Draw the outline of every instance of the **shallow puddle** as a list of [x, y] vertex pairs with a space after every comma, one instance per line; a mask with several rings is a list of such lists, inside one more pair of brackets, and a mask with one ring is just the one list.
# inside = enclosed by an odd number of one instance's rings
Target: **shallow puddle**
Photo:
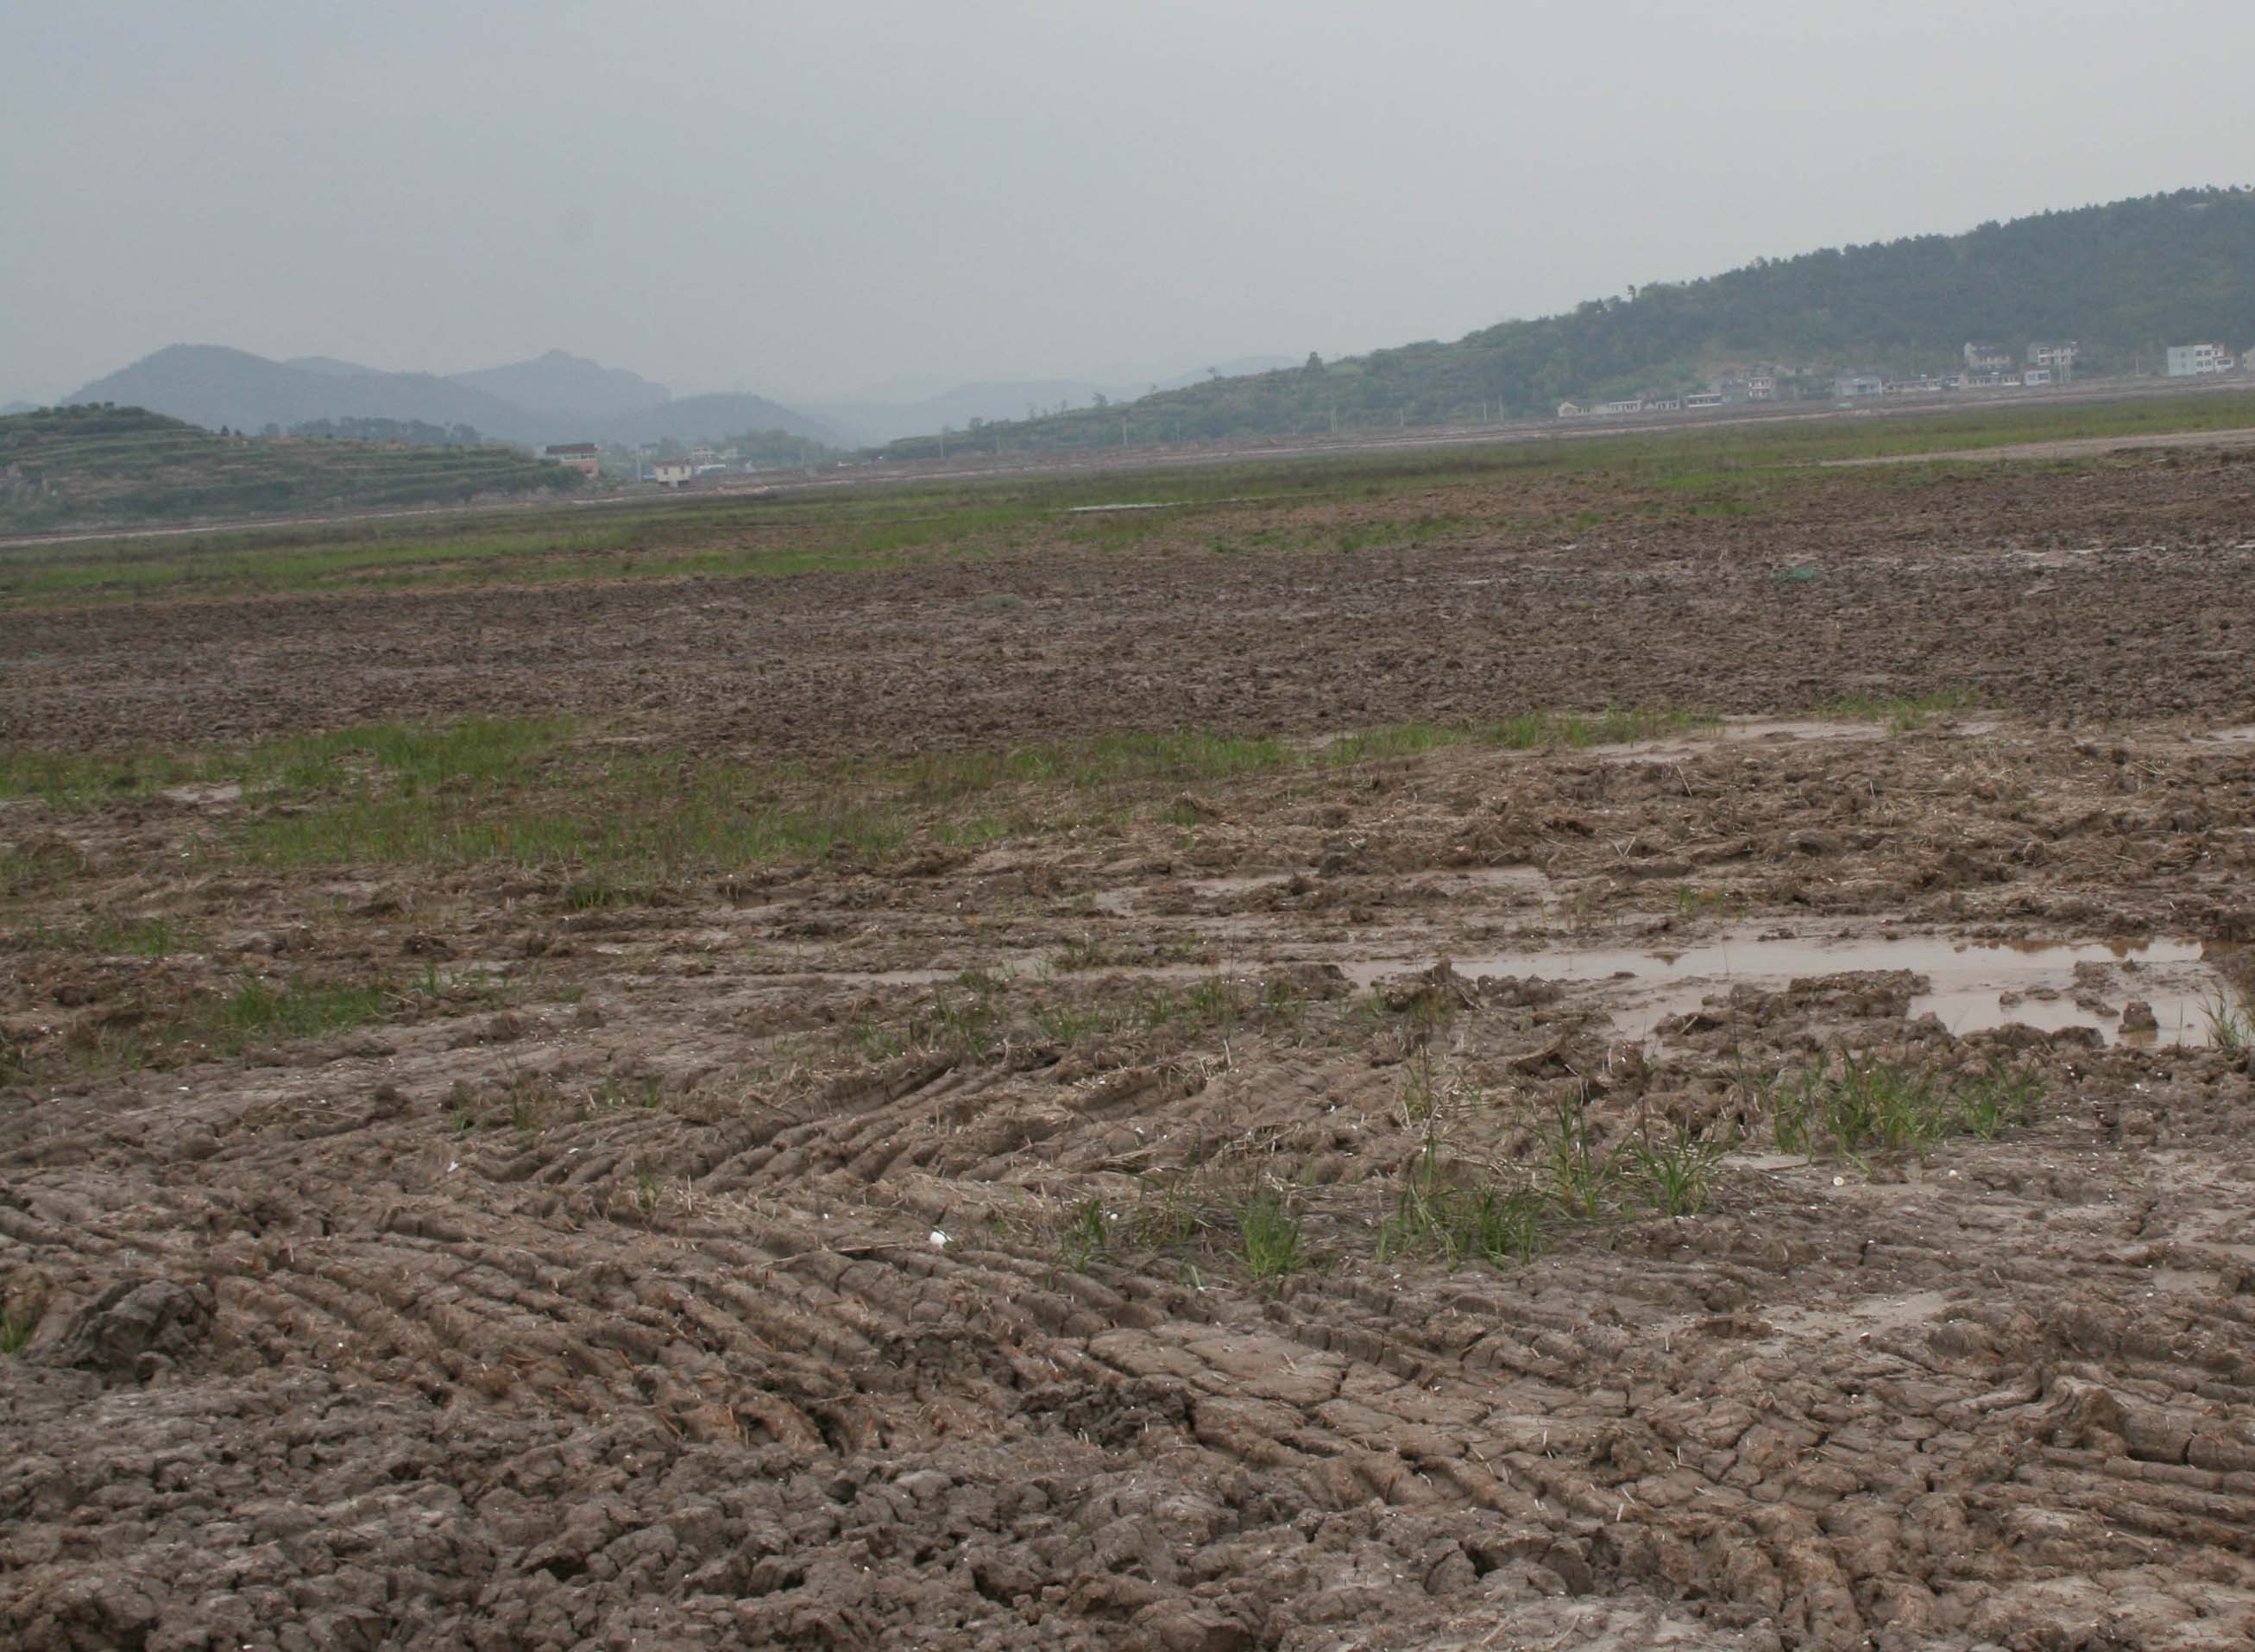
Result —
[[[2107, 1042], [2195, 1045], [2210, 1043], [2209, 1009], [2222, 989], [2198, 943], [2166, 941], [2070, 944], [1970, 941], [1932, 936], [1838, 939], [1746, 933], [1680, 950], [1621, 948], [1560, 949], [1453, 959], [1453, 967], [1464, 976], [1537, 976], [1553, 981], [1617, 982], [1605, 1006], [1623, 1034], [1637, 1039], [1654, 1036], [1661, 1024], [1738, 984], [1775, 989], [1795, 979], [1864, 971], [1908, 971], [1928, 978], [1929, 989], [1912, 999], [1912, 1018], [1932, 1013], [1957, 1035], [2017, 1023], [2048, 1031], [2078, 1026], [2096, 1029]], [[1427, 966], [1425, 962], [1357, 962], [1343, 967], [1360, 985]], [[2120, 1011], [2133, 998], [2149, 1004], [2158, 1026], [2143, 1032], [2121, 1027]]]

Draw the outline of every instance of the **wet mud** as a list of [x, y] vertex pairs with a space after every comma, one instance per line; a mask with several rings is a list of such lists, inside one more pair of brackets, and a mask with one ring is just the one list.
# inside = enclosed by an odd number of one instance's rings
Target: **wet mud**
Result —
[[[259, 869], [207, 851], [240, 794], [0, 806], [12, 874], [0, 1022], [0, 1639], [27, 1648], [841, 1647], [2202, 1649], [2255, 1643], [2255, 1074], [2226, 1015], [2255, 981], [2255, 809], [2245, 472], [2220, 463], [1966, 482], [1955, 512], [1714, 530], [1713, 537], [1241, 561], [1204, 553], [924, 568], [881, 581], [803, 580], [56, 612], [11, 626], [10, 739], [134, 745], [404, 714], [580, 709], [613, 736], [790, 754], [838, 740], [891, 749], [1196, 721], [1294, 733], [1543, 704], [1711, 702], [1767, 720], [1639, 751], [1458, 748], [1201, 786], [1198, 808], [1016, 841], [777, 866], [589, 906], [564, 868]], [[2010, 1079], [2027, 1110], [1903, 1148], [1783, 1138], [1779, 1087], [1844, 1054], [1960, 1088]], [[391, 982], [383, 1009], [350, 1029], [224, 1047], [156, 1033], [194, 995], [292, 975]], [[1546, 1200], [1542, 1243], [1495, 1262], [1387, 1243], [1423, 1164]], [[1619, 1182], [1574, 1210], [1557, 1148], [1612, 1165], [1694, 1137], [1718, 1148], [1697, 1209], [1671, 1215]], [[1989, 702], [1910, 729], [1806, 714], [1851, 688], [1950, 681]], [[1264, 1199], [1293, 1213], [1298, 1254], [1264, 1272], [1247, 1235]], [[1822, 552], [1814, 604], [1786, 611], [1772, 566]], [[2048, 538], [2142, 545], [2033, 568], [2013, 553]], [[1030, 625], [968, 601], [999, 583], [1027, 594]], [[179, 939], [156, 954], [111, 932], [161, 916]]]

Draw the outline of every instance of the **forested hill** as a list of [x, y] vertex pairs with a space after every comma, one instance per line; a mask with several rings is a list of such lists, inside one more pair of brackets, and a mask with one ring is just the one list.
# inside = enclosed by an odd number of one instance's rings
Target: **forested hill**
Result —
[[[1149, 442], [1430, 424], [1479, 416], [1549, 413], [1561, 400], [1696, 388], [1728, 366], [1779, 363], [1805, 369], [1806, 383], [1829, 391], [1832, 369], [1859, 368], [1899, 374], [1956, 367], [1963, 342], [1979, 339], [2020, 350], [2034, 340], [2079, 340], [2085, 374], [2153, 368], [2167, 343], [2209, 341], [2241, 349], [2255, 344], [2255, 191], [2188, 190], [1985, 225], [1965, 235], [1920, 236], [1767, 261], [1696, 281], [1651, 284], [1542, 320], [1503, 322], [1450, 343], [1425, 342], [1267, 374], [1196, 385], [1114, 405], [954, 433], [952, 445], [1036, 451]], [[935, 438], [893, 443], [894, 457], [936, 455]]]

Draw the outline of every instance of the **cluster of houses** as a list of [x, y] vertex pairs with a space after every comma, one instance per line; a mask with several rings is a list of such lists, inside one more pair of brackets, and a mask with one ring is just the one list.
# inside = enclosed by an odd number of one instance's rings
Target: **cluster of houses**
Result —
[[[1800, 381], [1802, 394], [1821, 394], [1828, 377], [1832, 396], [1840, 401], [1996, 388], [2045, 388], [2070, 382], [2081, 349], [2075, 340], [2045, 340], [2030, 343], [2020, 356], [2002, 345], [1973, 340], [1962, 346], [1963, 366], [1956, 373], [1892, 376], [1872, 371], [1825, 372], [1775, 369], [1757, 372], [1737, 372], [1712, 382], [1705, 391], [1682, 394], [1653, 392], [1587, 404], [1564, 400], [1556, 408], [1560, 418], [1605, 417], [1659, 412], [1712, 411], [1739, 403], [1776, 399], [1778, 379], [1789, 375]], [[2169, 377], [2188, 377], [2244, 370], [2255, 373], [2255, 346], [2240, 356], [2215, 343], [2167, 347], [2166, 372]]]
[[1705, 391], [1673, 394], [1654, 391], [1584, 406], [1567, 400], [1558, 404], [1557, 417], [1564, 418], [1686, 411], [1711, 411], [1744, 403], [1773, 401], [1777, 398], [1777, 372], [1765, 369], [1730, 374], [1711, 382]]
[[1889, 376], [1859, 371], [1836, 376], [1832, 383], [1833, 396], [1843, 400], [1894, 395], [1928, 394], [1975, 389], [2046, 387], [2069, 381], [2081, 348], [2077, 341], [2039, 341], [2027, 345], [2024, 359], [2016, 358], [2009, 348], [1985, 341], [1968, 341], [1962, 347], [1963, 368], [1956, 374]]
[[[671, 488], [686, 484], [692, 477], [741, 468], [740, 450], [733, 446], [721, 448], [702, 446], [692, 449], [687, 457], [674, 456], [660, 457], [660, 444], [644, 444], [635, 455], [636, 479]], [[564, 464], [593, 479], [599, 476], [602, 449], [594, 442], [546, 446], [541, 456], [551, 461]]]

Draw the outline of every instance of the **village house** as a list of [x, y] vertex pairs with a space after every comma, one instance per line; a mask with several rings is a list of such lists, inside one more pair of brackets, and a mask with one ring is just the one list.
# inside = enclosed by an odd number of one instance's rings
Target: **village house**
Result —
[[2021, 376], [2021, 382], [2024, 386], [2032, 387], [2049, 385], [2054, 382], [2054, 375], [2050, 369], [2043, 368], [2031, 368], [2025, 370]]
[[662, 486], [678, 487], [686, 483], [693, 475], [693, 467], [687, 460], [658, 460], [652, 467], [650, 478]]
[[1965, 367], [1973, 372], [2002, 371], [2013, 366], [2013, 354], [2002, 346], [1992, 343], [1969, 341], [1963, 346], [1963, 355]]
[[1569, 418], [1586, 416], [1589, 410], [1570, 400], [1560, 402], [1557, 407], [1556, 417], [1563, 418]]
[[2229, 350], [2212, 343], [2167, 347], [2167, 376], [2172, 377], [2192, 376], [2230, 371], [2237, 363]]
[[1720, 408], [1724, 404], [1724, 397], [1718, 390], [1685, 394], [1682, 398], [1682, 405], [1685, 411], [1703, 411]]
[[2062, 376], [2074, 364], [2079, 353], [2079, 346], [2076, 341], [2034, 341], [2027, 347], [2026, 361], [2028, 367], [2048, 370]]
[[548, 446], [544, 451], [543, 457], [547, 460], [565, 465], [578, 471], [591, 479], [598, 477], [600, 467], [600, 449], [593, 442]]
[[1598, 415], [1621, 415], [1639, 413], [1644, 410], [1645, 404], [1640, 397], [1622, 399], [1601, 404], [1595, 410]]
[[1834, 381], [1834, 395], [1843, 399], [1881, 396], [1886, 389], [1885, 381], [1879, 375], [1872, 373], [1855, 373], [1837, 376]]

